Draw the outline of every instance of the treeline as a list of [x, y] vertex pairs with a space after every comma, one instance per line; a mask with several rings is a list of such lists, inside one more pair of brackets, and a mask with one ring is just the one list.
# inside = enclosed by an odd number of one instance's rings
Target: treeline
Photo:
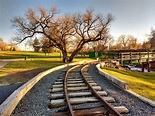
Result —
[[41, 51], [45, 53], [46, 56], [46, 53], [51, 53], [53, 51], [54, 47], [50, 46], [51, 45], [51, 41], [47, 38], [45, 37], [43, 37], [39, 39], [37, 38], [35, 38], [32, 44], [33, 47], [35, 52], [37, 52]]
[[[35, 9], [29, 8], [26, 14], [22, 17], [18, 16], [14, 17], [11, 21], [12, 25], [17, 29], [17, 37], [15, 38], [16, 42], [20, 43], [30, 38], [34, 39], [33, 43], [31, 44], [36, 52], [41, 50], [45, 52], [49, 52], [53, 48], [57, 48], [62, 54], [62, 61], [65, 62], [71, 62], [75, 56], [79, 53], [86, 53], [91, 51], [100, 52], [104, 52], [111, 49], [138, 49], [142, 47], [147, 48], [153, 48], [154, 44], [148, 43], [155, 39], [154, 38], [147, 41], [142, 44], [137, 43], [137, 39], [132, 36], [124, 35], [120, 36], [116, 42], [113, 39], [109, 33], [109, 26], [113, 20], [113, 16], [111, 14], [105, 15], [103, 15], [103, 13], [96, 14], [93, 9], [88, 9], [83, 13], [62, 14], [58, 11], [56, 7], [51, 7], [50, 9], [46, 9], [42, 7], [41, 7], [37, 9]], [[35, 37], [39, 37], [40, 38], [35, 38]]]
[[0, 51], [18, 51], [19, 49], [16, 45], [12, 43], [8, 43], [4, 42], [2, 38], [0, 38]]
[[[45, 50], [46, 52], [47, 48], [54, 47], [60, 50], [62, 54], [62, 61], [65, 62], [71, 62], [78, 52], [80, 52], [83, 48], [88, 46], [88, 44], [92, 44], [93, 42], [102, 41], [106, 41], [109, 37], [109, 33], [108, 28], [110, 24], [113, 19], [111, 14], [109, 14], [103, 17], [103, 14], [96, 14], [93, 9], [88, 9], [83, 13], [63, 14], [59, 13], [55, 6], [50, 8], [52, 9], [46, 9], [42, 7], [38, 8], [40, 9], [35, 10], [31, 8], [27, 11], [26, 15], [23, 17], [18, 16], [13, 18], [11, 21], [14, 27], [16, 28], [19, 35], [16, 39], [17, 42], [21, 42], [27, 39], [28, 38], [34, 38], [36, 34], [38, 38], [39, 37], [44, 37], [48, 39], [49, 40], [45, 43], [49, 43], [47, 45], [41, 44], [41, 49]], [[38, 51], [37, 49], [40, 48], [38, 44], [33, 44], [34, 48], [34, 49]]]
[[155, 49], [155, 31], [153, 30], [152, 30], [150, 35], [149, 35], [147, 40], [142, 42], [143, 43], [139, 43], [137, 39], [138, 38], [133, 37], [135, 36], [129, 35], [121, 35], [116, 41], [112, 41], [114, 42], [110, 44], [109, 49], [110, 50], [126, 50], [130, 49], [134, 50], [141, 49]]
[[[153, 30], [151, 30], [151, 32], [146, 41], [144, 41], [141, 43], [138, 42], [137, 38], [131, 35], [122, 35], [117, 39], [115, 39], [110, 36], [106, 39], [93, 42], [88, 43], [84, 45], [82, 49], [77, 53], [82, 55], [85, 54], [89, 52], [100, 52], [105, 53], [106, 51], [113, 50], [128, 50], [147, 49], [154, 49], [155, 47], [155, 31]], [[33, 47], [35, 52], [39, 52], [41, 51], [45, 53], [51, 53], [53, 51], [57, 51], [58, 49], [54, 48], [56, 47], [50, 46], [51, 42], [48, 38], [44, 37], [37, 38], [37, 36], [32, 42], [31, 40], [31, 44]], [[74, 40], [70, 40], [70, 47], [67, 47], [67, 51], [68, 53], [72, 52], [72, 49], [76, 43], [76, 41]]]

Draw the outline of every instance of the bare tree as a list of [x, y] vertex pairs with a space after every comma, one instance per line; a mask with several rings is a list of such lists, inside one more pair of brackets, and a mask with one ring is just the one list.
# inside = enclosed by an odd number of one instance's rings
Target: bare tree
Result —
[[9, 45], [10, 47], [10, 51], [20, 51], [19, 47], [17, 46], [12, 42], [11, 41]]
[[112, 38], [110, 36], [106, 36], [108, 37], [103, 40], [96, 41], [89, 43], [89, 45], [92, 49], [93, 52], [102, 52], [103, 53], [108, 49], [109, 43], [110, 42]]
[[85, 14], [79, 14], [75, 15], [74, 20], [75, 25], [74, 28], [76, 32], [75, 37], [78, 38], [79, 41], [77, 45], [75, 50], [72, 53], [70, 57], [69, 61], [72, 61], [73, 58], [77, 52], [81, 50], [83, 45], [87, 43], [95, 41], [104, 40], [108, 37], [108, 28], [107, 28], [111, 21], [112, 21], [112, 17], [113, 16], [109, 15], [104, 19], [103, 18], [101, 15], [95, 15], [93, 11], [94, 10], [87, 10]]
[[118, 44], [122, 47], [119, 49], [127, 49], [130, 38], [125, 35], [121, 35], [118, 39], [118, 43], [116, 44]]
[[142, 48], [145, 49], [150, 49], [151, 48], [151, 44], [150, 41], [144, 41], [142, 45]]
[[91, 48], [89, 43], [87, 43], [87, 45], [86, 43], [78, 53], [79, 55], [80, 53], [82, 57], [83, 54], [84, 56], [88, 54], [90, 51], [91, 53]]
[[116, 44], [116, 48], [119, 49], [137, 49], [138, 47], [137, 38], [136, 38], [131, 35], [121, 35], [118, 39], [118, 40]]
[[9, 50], [9, 45], [5, 42], [4, 42], [2, 38], [0, 38], [0, 51], [5, 51]]
[[115, 42], [114, 38], [112, 37], [108, 43], [108, 50], [112, 50], [114, 46], [114, 42]]
[[137, 37], [136, 39], [135, 37], [130, 35], [131, 36], [127, 36], [129, 37], [128, 47], [126, 48], [131, 49], [136, 49], [134, 50], [138, 49], [139, 45], [137, 41]]
[[[111, 15], [108, 15], [105, 19], [104, 17], [103, 19], [101, 15], [95, 15], [92, 10], [85, 11], [87, 12], [83, 14], [80, 14], [68, 15], [62, 16], [57, 14], [57, 11], [55, 7], [52, 7], [50, 11], [48, 12], [43, 8], [39, 8], [39, 12], [35, 12], [33, 9], [29, 9], [25, 18], [17, 17], [15, 17], [12, 21], [13, 25], [17, 28], [20, 35], [16, 40], [19, 42], [21, 42], [28, 38], [32, 37], [36, 34], [41, 34], [50, 40], [50, 46], [53, 46], [57, 48], [62, 52], [63, 56], [63, 62], [71, 62], [76, 54], [81, 50], [83, 45], [89, 42], [101, 40], [103, 40], [107, 37], [108, 33], [108, 26], [112, 20], [112, 19]], [[78, 41], [74, 47], [70, 56], [71, 57], [68, 57], [67, 50], [71, 43], [71, 41], [76, 41], [74, 40]]]

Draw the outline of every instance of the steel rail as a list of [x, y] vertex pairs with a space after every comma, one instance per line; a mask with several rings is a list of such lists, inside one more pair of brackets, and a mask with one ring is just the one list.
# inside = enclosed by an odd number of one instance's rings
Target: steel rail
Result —
[[101, 97], [102, 96], [98, 94], [95, 89], [93, 89], [91, 85], [90, 86], [89, 82], [87, 82], [86, 78], [84, 76], [83, 70], [89, 65], [85, 65], [81, 70], [80, 72], [81, 72], [82, 77], [83, 77], [85, 82], [91, 90], [94, 95], [99, 99], [100, 99], [100, 100], [108, 110], [110, 113], [116, 116], [121, 116], [121, 114], [117, 111], [109, 104]]
[[81, 65], [76, 65], [78, 66], [75, 66], [69, 69], [66, 73], [65, 79], [64, 82], [64, 89], [65, 91], [64, 92], [67, 104], [68, 108], [69, 115], [71, 116], [75, 116], [74, 113], [73, 109], [69, 100], [69, 98], [67, 90], [67, 82], [68, 76], [71, 71], [72, 70], [80, 66]]

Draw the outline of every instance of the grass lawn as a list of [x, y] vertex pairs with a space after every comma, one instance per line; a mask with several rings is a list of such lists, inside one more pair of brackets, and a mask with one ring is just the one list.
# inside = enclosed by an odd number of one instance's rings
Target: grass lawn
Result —
[[53, 67], [58, 66], [64, 64], [60, 61], [56, 61], [44, 60], [37, 60], [31, 61], [30, 60], [26, 61], [12, 62], [10, 63], [3, 68], [1, 68], [0, 73], [0, 85], [7, 85], [11, 84], [22, 83], [26, 82], [39, 73]]
[[141, 72], [134, 72], [123, 70], [121, 70], [113, 68], [103, 68], [105, 69], [101, 69], [105, 72], [111, 75], [114, 75], [115, 77], [120, 79], [128, 83], [129, 87], [129, 89], [141, 95], [154, 101], [155, 101], [155, 72], [145, 72], [147, 73]]
[[[23, 83], [26, 82], [32, 78], [39, 73], [53, 67], [60, 66], [58, 65], [63, 65], [62, 59], [60, 57], [60, 53], [51, 53], [46, 55], [46, 57], [44, 53], [29, 52], [17, 51], [0, 51], [0, 60], [13, 59], [24, 59], [24, 57], [27, 57], [27, 60], [24, 60], [16, 62], [12, 62], [7, 65], [4, 67], [0, 69], [0, 86], [3, 85], [7, 85], [19, 83]], [[89, 60], [89, 58], [85, 57], [78, 57], [73, 60], [73, 62], [84, 60]]]
[[60, 53], [56, 52], [48, 54], [46, 54], [46, 57], [44, 53], [40, 52], [34, 52], [20, 51], [0, 51], [0, 60], [7, 59], [24, 59], [24, 57], [27, 57], [29, 59], [35, 59], [46, 58], [44, 59], [53, 58], [60, 58]]

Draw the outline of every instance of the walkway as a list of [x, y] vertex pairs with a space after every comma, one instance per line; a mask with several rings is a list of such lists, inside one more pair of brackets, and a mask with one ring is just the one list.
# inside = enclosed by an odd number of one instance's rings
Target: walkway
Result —
[[25, 59], [7, 59], [5, 60], [1, 60], [0, 63], [0, 68], [2, 68], [6, 65], [11, 62], [22, 61]]
[[11, 62], [9, 61], [0, 61], [0, 68], [2, 68], [9, 63]]

